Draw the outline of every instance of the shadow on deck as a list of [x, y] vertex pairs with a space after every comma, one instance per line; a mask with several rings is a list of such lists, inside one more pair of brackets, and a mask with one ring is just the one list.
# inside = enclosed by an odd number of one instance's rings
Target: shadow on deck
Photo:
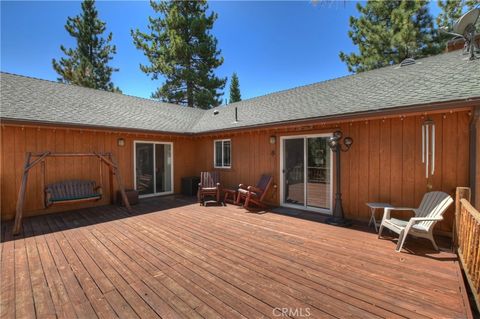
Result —
[[329, 318], [350, 316], [368, 318], [384, 317], [435, 318], [467, 318], [471, 316], [456, 256], [447, 250], [435, 252], [428, 242], [410, 240], [402, 253], [394, 252], [395, 243], [388, 239], [377, 239], [377, 235], [363, 225], [355, 225], [351, 228], [338, 228], [318, 222], [272, 213], [254, 214], [232, 205], [225, 207], [201, 207], [190, 198], [172, 196], [145, 200], [133, 208], [136, 212], [130, 216], [122, 207], [108, 206], [24, 219], [22, 236], [11, 237], [11, 223], [2, 224], [1, 265], [1, 318], [33, 316], [42, 317], [116, 317], [261, 318], [296, 317]]

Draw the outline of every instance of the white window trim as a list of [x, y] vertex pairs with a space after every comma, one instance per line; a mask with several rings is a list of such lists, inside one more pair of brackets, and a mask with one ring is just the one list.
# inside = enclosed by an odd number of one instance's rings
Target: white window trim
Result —
[[[139, 195], [139, 198], [145, 198], [163, 195], [168, 195], [174, 193], [174, 146], [173, 142], [150, 141], [146, 140], [133, 140], [133, 159], [134, 181], [134, 189], [137, 190], [137, 183], [136, 160], [136, 144], [141, 143], [149, 144], [153, 144], [155, 149], [155, 144], [171, 145], [171, 186], [172, 190], [165, 192], [155, 192], [151, 194], [147, 194]], [[154, 186], [156, 183], [156, 174], [153, 174], [154, 180]], [[155, 150], [154, 148], [153, 159], [155, 163]]]
[[[330, 152], [330, 196], [330, 207], [329, 209], [310, 206], [307, 205], [307, 196], [306, 183], [304, 183], [304, 205], [295, 205], [289, 204], [284, 202], [285, 190], [285, 176], [283, 172], [284, 168], [284, 150], [285, 152], [284, 141], [290, 139], [304, 138], [304, 163], [308, 162], [307, 161], [307, 155], [305, 151], [306, 147], [306, 143], [308, 138], [322, 137], [329, 137], [333, 136], [333, 133], [324, 133], [322, 134], [291, 135], [289, 135], [280, 137], [280, 169], [279, 173], [280, 179], [280, 205], [284, 207], [288, 207], [306, 210], [309, 211], [321, 213], [328, 215], [333, 215], [334, 205], [333, 180], [334, 177], [333, 173], [334, 157], [333, 151]], [[304, 173], [305, 177], [307, 168], [305, 164]]]
[[[213, 156], [214, 168], [225, 169], [230, 169], [232, 165], [232, 143], [231, 139], [218, 139], [213, 141], [214, 145], [213, 152]], [[230, 143], [230, 165], [228, 166], [223, 166], [224, 160], [224, 147], [223, 142], [226, 142], [224, 141], [229, 141]], [[218, 142], [222, 142], [221, 146], [222, 154], [222, 166], [217, 166], [216, 163], [216, 143]]]

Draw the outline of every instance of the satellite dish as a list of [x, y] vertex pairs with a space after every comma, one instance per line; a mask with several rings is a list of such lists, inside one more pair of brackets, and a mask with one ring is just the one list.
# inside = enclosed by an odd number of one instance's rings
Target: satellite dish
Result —
[[465, 43], [464, 52], [470, 54], [470, 60], [480, 57], [480, 48], [476, 42], [476, 38], [479, 33], [477, 33], [476, 26], [478, 20], [480, 16], [480, 8], [477, 7], [471, 10], [466, 13], [456, 21], [453, 27], [453, 35], [463, 38], [466, 42]]
[[465, 36], [468, 31], [471, 27], [472, 26], [474, 27], [476, 22], [478, 19], [480, 15], [480, 8], [474, 8], [459, 18], [455, 23], [453, 27], [453, 32], [459, 34], [463, 35]]

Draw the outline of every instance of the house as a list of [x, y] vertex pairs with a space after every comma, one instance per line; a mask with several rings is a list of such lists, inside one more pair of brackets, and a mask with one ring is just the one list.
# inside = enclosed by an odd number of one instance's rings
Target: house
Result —
[[[327, 140], [337, 129], [354, 140], [353, 147], [341, 157], [341, 183], [346, 217], [365, 221], [370, 217], [366, 201], [386, 201], [398, 206], [416, 206], [427, 190], [441, 190], [452, 194], [456, 186], [471, 186], [475, 191], [476, 206], [480, 208], [480, 60], [470, 61], [458, 51], [417, 60], [414, 64], [396, 65], [270, 94], [209, 110], [200, 110], [128, 96], [5, 73], [1, 73], [1, 160], [1, 216], [3, 220], [13, 219], [23, 170], [25, 152], [53, 151], [58, 152], [111, 152], [117, 158], [126, 188], [135, 188], [144, 196], [179, 193], [181, 177], [194, 176], [205, 170], [220, 170], [223, 187], [235, 187], [239, 182], [253, 184], [263, 172], [274, 176], [274, 185], [268, 195], [268, 203], [331, 214], [334, 180], [332, 154], [327, 145]], [[76, 178], [92, 179], [100, 183], [109, 178], [106, 171], [99, 172], [99, 161], [93, 158], [49, 158], [46, 162], [45, 183]], [[116, 189], [104, 189], [106, 196], [100, 202], [45, 208], [42, 202], [42, 178], [38, 167], [31, 171], [27, 187], [25, 206], [27, 216], [108, 203]], [[452, 211], [436, 229], [445, 232], [451, 232]], [[423, 130], [423, 123], [434, 123]]]

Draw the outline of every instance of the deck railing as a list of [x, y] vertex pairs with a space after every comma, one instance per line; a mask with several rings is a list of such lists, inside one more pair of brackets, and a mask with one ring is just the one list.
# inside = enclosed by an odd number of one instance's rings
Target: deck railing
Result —
[[470, 189], [465, 187], [458, 187], [456, 193], [455, 231], [454, 241], [457, 252], [476, 302], [478, 310], [480, 308], [480, 213], [470, 203]]

